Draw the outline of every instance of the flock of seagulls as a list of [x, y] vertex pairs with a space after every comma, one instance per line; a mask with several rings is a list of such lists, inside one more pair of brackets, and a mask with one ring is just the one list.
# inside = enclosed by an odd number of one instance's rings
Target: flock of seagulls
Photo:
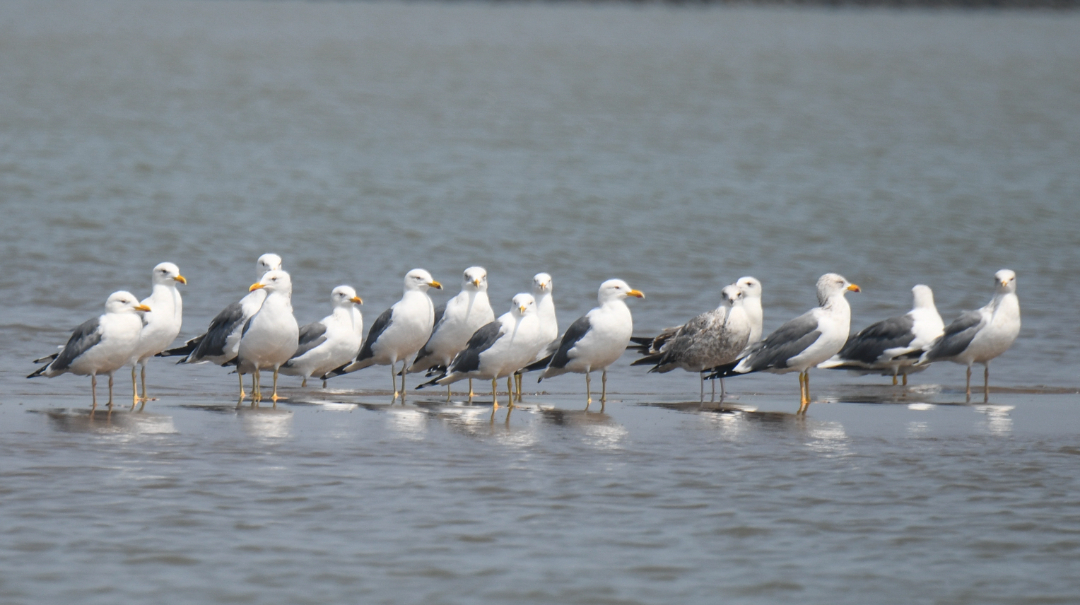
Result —
[[[760, 372], [799, 373], [801, 414], [810, 405], [809, 370], [816, 367], [892, 376], [894, 385], [936, 361], [950, 361], [967, 366], [966, 400], [971, 398], [971, 365], [984, 364], [984, 401], [989, 398], [989, 362], [1010, 348], [1020, 330], [1020, 315], [1015, 272], [1003, 268], [995, 274], [995, 295], [982, 309], [966, 312], [946, 327], [936, 309], [931, 289], [923, 284], [913, 287], [914, 307], [906, 314], [877, 322], [850, 336], [851, 311], [845, 294], [861, 290], [838, 273], [826, 273], [817, 282], [818, 306], [788, 321], [763, 339], [762, 283], [749, 275], [721, 289], [719, 306], [652, 337], [635, 337], [627, 298], [644, 298], [644, 294], [618, 278], [600, 284], [597, 306], [571, 324], [561, 336], [554, 306], [552, 277], [545, 272], [534, 276], [532, 292], [514, 295], [510, 309], [496, 319], [488, 297], [488, 277], [483, 267], [470, 267], [463, 272], [460, 293], [435, 307], [428, 290], [443, 288], [425, 269], [414, 269], [405, 274], [402, 298], [377, 317], [364, 338], [364, 322], [359, 307], [363, 302], [351, 286], [336, 286], [331, 293], [332, 314], [300, 327], [292, 310], [292, 281], [277, 254], [265, 254], [257, 260], [258, 280], [245, 296], [216, 315], [205, 332], [170, 350], [182, 326], [182, 300], [177, 286], [188, 283], [174, 263], [162, 263], [153, 268], [151, 296], [141, 301], [125, 290], [111, 294], [105, 303], [105, 313], [80, 325], [58, 352], [34, 361], [46, 364], [28, 376], [90, 375], [93, 409], [97, 407], [96, 376], [107, 375], [112, 409], [114, 372], [132, 366], [132, 406], [148, 401], [145, 366], [151, 356], [179, 357], [179, 363], [211, 363], [234, 368], [239, 376], [239, 402], [246, 398], [244, 375], [252, 375], [251, 405], [262, 402], [262, 371], [272, 371], [273, 389], [269, 399], [276, 404], [279, 373], [323, 381], [377, 365], [389, 366], [394, 400], [404, 399], [406, 375], [424, 373], [427, 380], [417, 387], [446, 386], [449, 401], [451, 384], [468, 379], [471, 401], [473, 378], [491, 381], [493, 409], [498, 409], [498, 380], [507, 379], [508, 407], [521, 400], [522, 375], [538, 371], [538, 382], [567, 373], [585, 374], [586, 408], [592, 403], [591, 373], [601, 372], [601, 406], [606, 402], [607, 369], [629, 348], [642, 354], [633, 366], [650, 366], [649, 372], [665, 373], [677, 369], [698, 373], [701, 402], [705, 395], [704, 380], [720, 380], [722, 402], [725, 396], [724, 378]], [[141, 368], [141, 394], [137, 378]]]

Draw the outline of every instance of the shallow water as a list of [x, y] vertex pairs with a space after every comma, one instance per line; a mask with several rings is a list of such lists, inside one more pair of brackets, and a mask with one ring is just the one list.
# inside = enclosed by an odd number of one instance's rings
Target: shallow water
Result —
[[[0, 7], [0, 246], [6, 260], [0, 279], [0, 602], [228, 602], [637, 603], [738, 601], [1006, 603], [1076, 601], [1079, 547], [1076, 268], [1080, 263], [1080, 16], [1075, 13], [860, 11], [595, 6], [164, 2], [3, 3]], [[908, 308], [914, 283], [931, 285], [945, 319], [988, 301], [997, 268], [1017, 270], [1024, 327], [1014, 347], [992, 365], [990, 403], [963, 405], [963, 367], [938, 364], [897, 389], [881, 379], [812, 372], [813, 406], [798, 417], [795, 376], [755, 376], [726, 381], [732, 398], [722, 406], [697, 404], [697, 378], [682, 372], [648, 376], [622, 361], [609, 372], [611, 402], [583, 411], [580, 376], [553, 378], [513, 413], [422, 392], [391, 408], [386, 373], [375, 368], [307, 390], [284, 378], [288, 404], [235, 408], [235, 378], [216, 367], [150, 365], [151, 402], [143, 412], [88, 413], [88, 379], [25, 380], [33, 358], [53, 350], [117, 288], [146, 295], [152, 265], [172, 259], [186, 275], [184, 336], [194, 335], [254, 280], [254, 260], [266, 250], [281, 253], [295, 283], [294, 307], [304, 323], [326, 315], [330, 288], [342, 282], [357, 286], [368, 323], [399, 296], [404, 271], [422, 265], [454, 291], [462, 268], [487, 266], [494, 304], [500, 309], [540, 271], [553, 273], [561, 326], [592, 307], [598, 282], [618, 275], [648, 295], [631, 303], [638, 333], [652, 333], [715, 305], [720, 287], [750, 273], [765, 283], [766, 332], [812, 305], [815, 277], [836, 270], [864, 288], [850, 298], [855, 329]]]

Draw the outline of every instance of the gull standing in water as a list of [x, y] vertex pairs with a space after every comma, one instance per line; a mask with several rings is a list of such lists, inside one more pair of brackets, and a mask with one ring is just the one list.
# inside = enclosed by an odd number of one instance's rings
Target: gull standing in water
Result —
[[[146, 387], [146, 365], [150, 357], [159, 354], [175, 340], [180, 331], [182, 323], [182, 299], [176, 284], [186, 284], [187, 280], [181, 275], [178, 266], [170, 262], [163, 262], [154, 267], [152, 274], [152, 294], [140, 303], [153, 310], [144, 314], [144, 325], [141, 332], [140, 341], [132, 360], [132, 410], [140, 401], [144, 404], [149, 400]], [[136, 369], [141, 367], [142, 396], [138, 394], [136, 382]]]
[[892, 376], [893, 386], [898, 384], [898, 374], [902, 374], [903, 385], [907, 385], [908, 374], [925, 369], [928, 365], [913, 367], [918, 358], [911, 353], [921, 353], [943, 333], [944, 323], [936, 308], [932, 291], [928, 286], [920, 284], [913, 287], [914, 307], [902, 316], [889, 318], [873, 324], [849, 337], [841, 351], [817, 367], [827, 369], [844, 369], [863, 374], [875, 373]]
[[341, 285], [334, 288], [331, 293], [332, 313], [319, 321], [302, 326], [299, 330], [298, 348], [291, 358], [279, 368], [281, 374], [303, 377], [302, 387], [306, 386], [307, 379], [313, 375], [319, 376], [352, 360], [358, 354], [363, 338], [363, 317], [357, 306], [364, 303], [351, 286]]
[[139, 344], [140, 334], [143, 328], [143, 320], [140, 314], [151, 311], [149, 307], [140, 303], [134, 295], [125, 291], [119, 291], [110, 295], [105, 304], [105, 313], [78, 326], [60, 352], [34, 361], [38, 363], [48, 360], [50, 361], [27, 377], [31, 378], [41, 376], [52, 377], [67, 373], [91, 376], [93, 411], [96, 407], [96, 376], [100, 373], [108, 374], [109, 396], [108, 407], [112, 410], [114, 372], [130, 362]]
[[800, 404], [799, 413], [804, 413], [810, 402], [808, 370], [839, 352], [846, 342], [850, 328], [850, 307], [845, 297], [847, 291], [859, 292], [860, 288], [846, 280], [843, 276], [833, 273], [828, 273], [820, 277], [817, 283], [817, 294], [819, 306], [785, 323], [762, 342], [752, 346], [748, 354], [739, 360], [717, 367], [707, 378], [711, 379], [762, 371], [777, 373], [799, 372], [800, 392]]
[[403, 297], [375, 320], [359, 353], [353, 362], [326, 373], [325, 378], [350, 373], [374, 365], [390, 365], [393, 397], [396, 401], [398, 394], [396, 365], [399, 360], [403, 362], [400, 394], [404, 400], [405, 386], [405, 365], [423, 346], [430, 336], [434, 322], [434, 305], [427, 291], [431, 287], [442, 289], [441, 284], [433, 279], [430, 273], [423, 269], [414, 269], [405, 274]]
[[[657, 351], [634, 362], [630, 365], [653, 365], [649, 372], [665, 373], [677, 368], [699, 373], [700, 391], [700, 401], [704, 403], [704, 371], [735, 360], [746, 347], [750, 337], [751, 322], [743, 306], [744, 292], [740, 286], [733, 284], [721, 289], [721, 305], [716, 309], [700, 314], [674, 330], [666, 330], [654, 340], [664, 339]], [[715, 382], [713, 382], [713, 400], [715, 400]], [[721, 388], [721, 401], [725, 395]]]
[[[438, 369], [445, 370], [477, 330], [496, 319], [487, 294], [488, 286], [487, 272], [483, 267], [476, 266], [465, 269], [460, 293], [434, 309], [434, 323], [430, 337], [417, 354], [415, 359], [406, 372], [412, 373]], [[473, 393], [470, 378], [470, 398]], [[450, 397], [449, 385], [447, 391], [447, 401]]]
[[[207, 331], [203, 334], [187, 341], [183, 346], [161, 352], [158, 357], [183, 356], [177, 363], [200, 363], [209, 362], [218, 365], [224, 365], [234, 360], [238, 352], [242, 331], [245, 324], [260, 308], [268, 293], [263, 288], [251, 291], [238, 302], [230, 304], [213, 319]], [[267, 272], [281, 269], [282, 259], [276, 254], [268, 253], [259, 257], [256, 267], [256, 278], [260, 279]], [[243, 374], [240, 378], [241, 399], [243, 396]]]
[[527, 369], [544, 369], [537, 381], [563, 374], [567, 372], [584, 373], [586, 380], [587, 401], [586, 410], [591, 403], [590, 372], [596, 370], [602, 370], [602, 389], [601, 398], [602, 410], [606, 400], [606, 368], [616, 361], [627, 347], [633, 330], [632, 316], [625, 300], [629, 296], [644, 298], [644, 293], [631, 288], [624, 280], [612, 279], [601, 283], [598, 293], [599, 306], [591, 310], [587, 314], [573, 322], [562, 337], [555, 353], [527, 367]]
[[1021, 322], [1015, 271], [1003, 269], [995, 273], [996, 292], [990, 302], [978, 310], [965, 312], [946, 327], [942, 336], [930, 346], [919, 361], [919, 365], [939, 361], [952, 361], [966, 366], [966, 399], [970, 403], [971, 393], [970, 383], [972, 363], [984, 364], [984, 403], [989, 399], [989, 362], [1009, 349], [1019, 334]]
[[[552, 277], [547, 273], [542, 272], [535, 275], [533, 279], [533, 290], [532, 294], [536, 302], [537, 312], [540, 323], [541, 337], [546, 343], [533, 361], [538, 361], [553, 354], [557, 350], [559, 343], [559, 335], [558, 322], [553, 297], [553, 284]], [[522, 394], [522, 374], [520, 370], [515, 376], [517, 396], [520, 401]]]
[[273, 393], [271, 398], [275, 405], [278, 399], [277, 388], [279, 368], [293, 356], [298, 347], [299, 328], [293, 313], [291, 302], [292, 287], [290, 275], [286, 271], [275, 270], [268, 272], [257, 282], [250, 287], [251, 292], [261, 289], [268, 292], [260, 308], [244, 325], [236, 359], [237, 371], [241, 374], [254, 373], [254, 383], [251, 404], [256, 405], [261, 399], [260, 369], [273, 369]]
[[443, 375], [419, 386], [446, 385], [467, 378], [491, 379], [494, 409], [498, 409], [497, 382], [500, 377], [507, 377], [509, 406], [514, 407], [513, 374], [532, 360], [547, 342], [543, 339], [535, 300], [531, 294], [519, 293], [514, 298], [510, 311], [482, 327], [471, 336], [466, 346], [455, 358]]

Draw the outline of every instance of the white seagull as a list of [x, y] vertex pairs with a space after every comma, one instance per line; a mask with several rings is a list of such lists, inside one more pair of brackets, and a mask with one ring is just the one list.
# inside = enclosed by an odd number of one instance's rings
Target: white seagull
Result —
[[844, 369], [863, 374], [875, 373], [892, 376], [893, 386], [898, 383], [898, 373], [903, 376], [903, 385], [907, 385], [908, 374], [925, 369], [929, 364], [914, 367], [919, 355], [943, 333], [944, 323], [936, 308], [932, 291], [928, 286], [920, 284], [912, 288], [914, 307], [902, 316], [889, 318], [870, 325], [848, 339], [841, 351], [817, 367], [827, 369]]
[[748, 342], [752, 344], [760, 341], [763, 331], [762, 285], [759, 280], [751, 276], [745, 276], [738, 279], [734, 284], [740, 287], [743, 293], [742, 304], [750, 322], [751, 331]]
[[966, 379], [966, 397], [969, 402], [971, 395], [970, 384], [972, 363], [984, 364], [984, 401], [988, 401], [989, 362], [1009, 349], [1017, 337], [1021, 326], [1020, 309], [1017, 295], [1016, 273], [1007, 269], [1002, 269], [995, 273], [996, 292], [990, 302], [978, 310], [965, 312], [946, 327], [942, 336], [932, 344], [919, 361], [919, 365], [936, 361], [950, 361], [967, 366]]
[[256, 405], [261, 399], [260, 369], [273, 369], [273, 393], [271, 398], [274, 403], [279, 399], [277, 393], [277, 381], [280, 367], [292, 357], [298, 348], [299, 329], [291, 304], [292, 285], [290, 276], [286, 271], [274, 270], [268, 272], [257, 282], [250, 287], [250, 291], [265, 290], [267, 295], [260, 308], [244, 325], [236, 359], [237, 371], [241, 374], [254, 373], [252, 403]]
[[[165, 351], [157, 355], [162, 357], [183, 356], [177, 363], [200, 363], [209, 362], [218, 365], [224, 365], [234, 360], [238, 352], [241, 335], [244, 325], [260, 308], [267, 295], [266, 290], [257, 289], [250, 292], [238, 302], [230, 304], [215, 317], [205, 333], [187, 341], [183, 346]], [[281, 269], [282, 259], [276, 254], [268, 253], [259, 257], [256, 266], [256, 279], [260, 279], [266, 272]], [[240, 374], [240, 389], [243, 394], [243, 376]]]
[[[163, 262], [154, 267], [152, 274], [152, 294], [140, 303], [153, 310], [143, 316], [144, 326], [141, 332], [139, 344], [131, 361], [132, 367], [133, 408], [140, 401], [144, 403], [149, 400], [146, 387], [146, 365], [150, 357], [162, 352], [175, 340], [180, 331], [182, 323], [182, 299], [176, 284], [186, 284], [187, 280], [181, 275], [178, 266], [170, 262]], [[141, 366], [142, 395], [139, 397], [136, 387], [136, 369]]]
[[799, 413], [804, 413], [810, 403], [808, 369], [828, 359], [840, 351], [847, 339], [850, 329], [850, 307], [844, 295], [849, 291], [859, 292], [860, 288], [846, 280], [843, 276], [833, 273], [828, 273], [818, 278], [817, 287], [819, 306], [785, 323], [762, 342], [753, 346], [741, 360], [717, 367], [708, 378], [719, 378], [761, 371], [777, 373], [799, 372], [800, 392], [800, 404]]
[[562, 337], [558, 348], [554, 354], [528, 366], [529, 370], [544, 368], [537, 382], [569, 372], [584, 373], [586, 378], [587, 406], [591, 403], [590, 372], [596, 370], [602, 370], [602, 385], [601, 404], [606, 403], [606, 368], [617, 360], [626, 348], [633, 330], [632, 316], [625, 300], [629, 296], [644, 298], [644, 293], [631, 288], [624, 280], [613, 279], [602, 282], [598, 294], [599, 306], [591, 310], [587, 314], [573, 322]]
[[[735, 360], [746, 347], [751, 333], [751, 321], [744, 308], [744, 289], [738, 285], [732, 284], [721, 289], [721, 305], [715, 309], [696, 316], [678, 328], [665, 330], [653, 340], [655, 351], [635, 361], [631, 365], [653, 365], [649, 372], [665, 373], [677, 368], [699, 373], [700, 389], [700, 400], [704, 402], [704, 371]], [[715, 400], [715, 382], [713, 382], [713, 397]], [[722, 387], [721, 401], [725, 395]]]
[[301, 376], [303, 380], [302, 387], [306, 385], [307, 379], [313, 375], [319, 376], [352, 360], [358, 354], [363, 338], [363, 317], [357, 306], [364, 303], [351, 286], [341, 285], [334, 288], [331, 294], [333, 312], [319, 321], [302, 326], [299, 330], [298, 348], [291, 359], [281, 366], [280, 373], [288, 375]]
[[403, 361], [401, 392], [403, 398], [405, 389], [405, 366], [410, 358], [416, 354], [427, 341], [430, 336], [434, 322], [434, 306], [427, 292], [430, 287], [441, 289], [441, 284], [433, 279], [430, 273], [423, 269], [414, 269], [405, 274], [403, 297], [375, 320], [359, 353], [353, 362], [328, 373], [323, 378], [349, 373], [374, 365], [390, 365], [394, 400], [399, 396], [395, 367], [398, 361]]
[[[483, 267], [475, 266], [464, 270], [461, 290], [459, 294], [435, 308], [433, 329], [427, 341], [417, 354], [415, 359], [406, 372], [412, 373], [433, 370], [445, 370], [477, 330], [496, 319], [487, 294], [488, 286], [487, 272]], [[446, 394], [449, 399], [450, 393], [449, 386]], [[470, 383], [470, 395], [472, 391]]]
[[109, 376], [109, 408], [112, 409], [114, 372], [129, 363], [139, 344], [140, 334], [143, 328], [142, 312], [150, 312], [150, 308], [140, 303], [134, 295], [125, 291], [119, 291], [110, 295], [105, 304], [105, 313], [78, 326], [63, 348], [59, 353], [35, 361], [51, 360], [46, 364], [31, 374], [27, 378], [41, 376], [52, 377], [67, 373], [91, 376], [93, 410], [96, 409], [96, 375], [102, 372]]
[[419, 386], [446, 385], [467, 378], [491, 379], [492, 384], [493, 407], [498, 408], [497, 391], [497, 380], [504, 376], [508, 378], [509, 407], [513, 407], [514, 399], [512, 377], [514, 373], [533, 360], [545, 344], [534, 297], [526, 293], [520, 293], [514, 296], [510, 311], [482, 327], [471, 336], [466, 346], [455, 358], [444, 375]]

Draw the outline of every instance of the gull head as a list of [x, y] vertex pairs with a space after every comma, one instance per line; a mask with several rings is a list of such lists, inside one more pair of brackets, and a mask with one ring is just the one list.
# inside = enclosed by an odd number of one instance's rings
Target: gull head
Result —
[[152, 275], [152, 280], [155, 285], [164, 285], [176, 283], [186, 284], [187, 280], [181, 275], [178, 266], [170, 262], [163, 262], [154, 267]]
[[465, 270], [463, 276], [462, 289], [474, 291], [486, 291], [488, 286], [487, 273], [483, 267], [477, 266], [473, 266]]
[[602, 283], [598, 292], [598, 301], [602, 304], [611, 301], [624, 299], [629, 296], [640, 298], [644, 298], [644, 294], [637, 290], [631, 288], [625, 281], [618, 279], [611, 279]]
[[535, 299], [531, 294], [525, 293], [519, 293], [513, 297], [510, 312], [517, 317], [522, 317], [529, 314], [535, 314], [536, 310]]
[[914, 302], [914, 308], [927, 309], [936, 309], [933, 293], [930, 287], [922, 284], [918, 284], [913, 287], [912, 290]]
[[282, 260], [279, 255], [272, 253], [266, 253], [258, 258], [256, 268], [256, 274], [260, 276], [264, 275], [267, 272], [281, 269], [282, 264]]
[[139, 303], [138, 299], [132, 294], [126, 291], [118, 291], [111, 294], [106, 301], [105, 306], [106, 313], [122, 313], [129, 312], [133, 313], [142, 312], [149, 312], [151, 309], [147, 306]]
[[995, 281], [998, 292], [1007, 293], [1016, 293], [1016, 275], [1014, 271], [1007, 269], [1001, 269], [995, 273]]
[[267, 272], [254, 284], [249, 288], [249, 292], [259, 289], [264, 289], [269, 293], [279, 293], [287, 295], [291, 297], [292, 290], [291, 277], [287, 272], [280, 270], [272, 270]]
[[357, 296], [355, 289], [347, 285], [339, 285], [332, 290], [331, 299], [333, 306], [338, 307], [347, 307], [354, 304], [363, 304], [362, 299]]
[[836, 295], [843, 296], [847, 291], [858, 292], [862, 290], [856, 285], [851, 283], [842, 276], [834, 273], [828, 273], [821, 276], [817, 282], [817, 292], [819, 304], [825, 305], [828, 300]]
[[551, 292], [553, 284], [552, 281], [552, 277], [547, 273], [542, 272], [535, 275], [533, 279], [533, 294], [536, 296]]
[[749, 299], [755, 298], [760, 299], [762, 295], [762, 285], [759, 280], [751, 276], [745, 276], [738, 279], [734, 284], [740, 287], [744, 293], [744, 298]]
[[443, 289], [441, 284], [433, 279], [430, 273], [426, 270], [417, 268], [410, 271], [405, 275], [404, 282], [404, 287], [406, 291], [415, 290], [425, 291], [429, 288]]
[[745, 293], [742, 287], [736, 284], [732, 284], [725, 287], [721, 291], [721, 296], [722, 304], [727, 307], [731, 307], [745, 298]]

